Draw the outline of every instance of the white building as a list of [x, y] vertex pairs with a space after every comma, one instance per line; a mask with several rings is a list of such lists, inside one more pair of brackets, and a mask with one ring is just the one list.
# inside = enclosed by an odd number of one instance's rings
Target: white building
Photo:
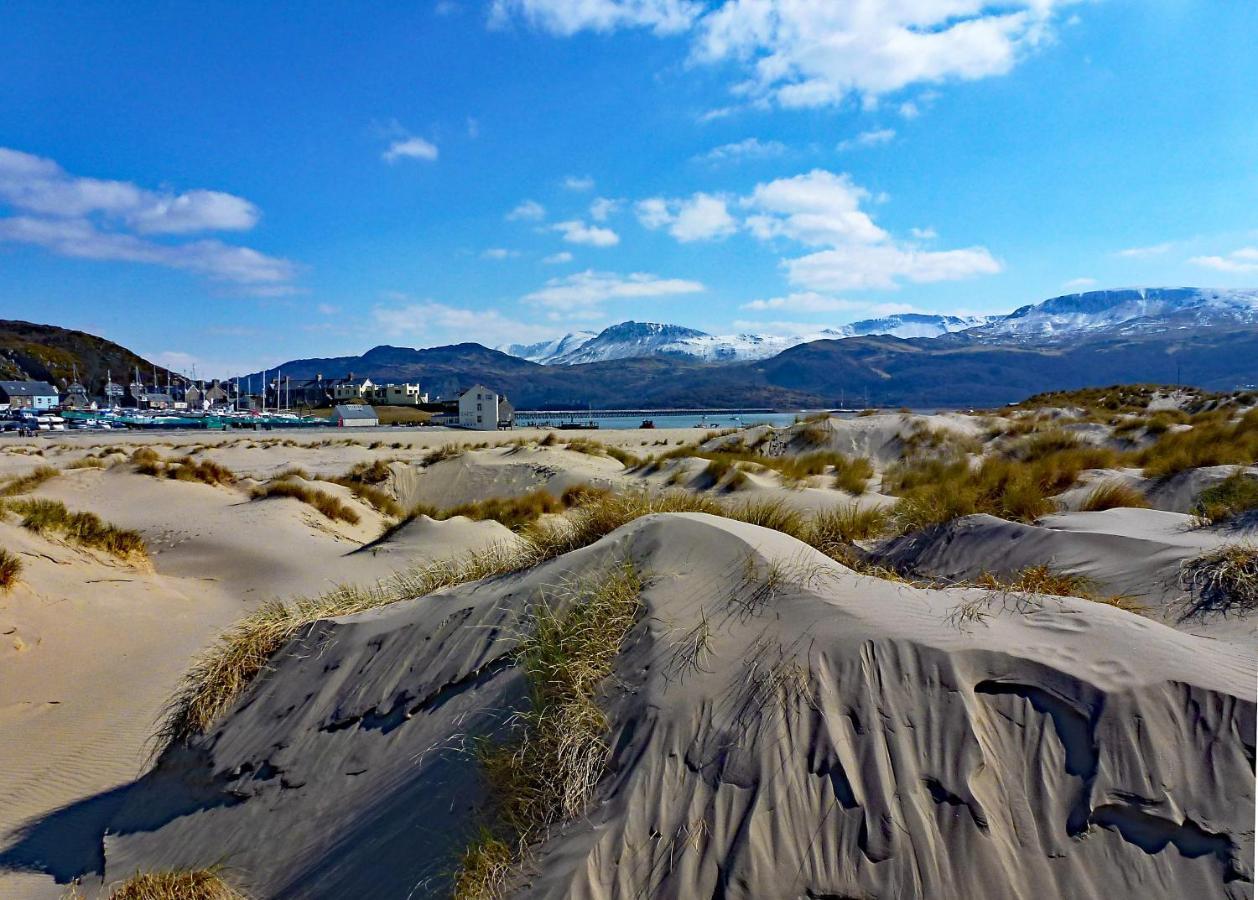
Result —
[[333, 418], [337, 427], [372, 427], [380, 425], [376, 411], [371, 406], [354, 404], [355, 405], [339, 405], [335, 407]]
[[390, 383], [388, 384], [374, 384], [369, 391], [369, 396], [373, 401], [387, 405], [417, 405], [427, 402], [427, 396], [422, 392], [419, 384], [404, 383], [398, 384]]
[[512, 427], [514, 423], [514, 409], [504, 396], [498, 394], [479, 384], [460, 394], [458, 423], [460, 427], [478, 430], [496, 430], [502, 427]]

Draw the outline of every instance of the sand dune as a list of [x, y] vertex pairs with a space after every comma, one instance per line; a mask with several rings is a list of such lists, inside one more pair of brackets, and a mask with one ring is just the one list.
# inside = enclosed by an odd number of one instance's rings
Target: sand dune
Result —
[[[273, 668], [211, 733], [167, 754], [154, 772], [126, 791], [106, 823], [104, 877], [111, 880], [142, 868], [227, 862], [260, 897], [440, 896], [488, 798], [469, 739], [499, 733], [525, 688], [511, 655], [527, 605], [549, 586], [631, 559], [648, 578], [644, 611], [616, 664], [617, 679], [605, 698], [611, 725], [609, 771], [588, 811], [536, 849], [521, 897], [814, 897], [889, 896], [1019, 897], [1252, 896], [1254, 657], [1103, 605], [1062, 598], [1032, 599], [1015, 612], [977, 591], [923, 591], [857, 575], [780, 533], [697, 514], [642, 518], [594, 545], [529, 571], [322, 624], [281, 652]], [[86, 859], [90, 815], [100, 800], [88, 800], [27, 832], [17, 853], [83, 825], [48, 861], [68, 876]], [[709, 650], [695, 666], [683, 650], [701, 622], [711, 627]], [[982, 605], [987, 617], [958, 623], [956, 610], [969, 602]]]

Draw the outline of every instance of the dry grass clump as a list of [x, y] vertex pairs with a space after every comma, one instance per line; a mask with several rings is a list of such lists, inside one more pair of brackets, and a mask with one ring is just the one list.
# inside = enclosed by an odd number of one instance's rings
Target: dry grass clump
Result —
[[1212, 613], [1225, 615], [1231, 613], [1245, 614], [1258, 608], [1258, 547], [1251, 543], [1237, 543], [1226, 545], [1185, 561], [1180, 568], [1180, 584], [1189, 593], [1184, 618]]
[[390, 460], [377, 459], [370, 462], [361, 462], [356, 464], [343, 476], [345, 480], [368, 485], [378, 485], [388, 480], [392, 473]]
[[834, 487], [854, 495], [862, 495], [867, 489], [868, 481], [874, 476], [873, 464], [868, 458], [858, 457], [835, 462]]
[[605, 444], [584, 438], [576, 438], [567, 442], [566, 449], [588, 455], [609, 457], [619, 462], [626, 468], [635, 468], [642, 465], [646, 461], [634, 454], [612, 445]]
[[110, 890], [109, 900], [247, 900], [247, 896], [232, 886], [213, 868], [138, 873]]
[[1258, 509], [1258, 478], [1241, 472], [1235, 472], [1227, 478], [1215, 485], [1202, 491], [1195, 506], [1194, 513], [1213, 524], [1221, 524], [1250, 512]]
[[22, 560], [17, 556], [6, 549], [0, 548], [0, 591], [8, 591], [18, 582], [23, 566]]
[[168, 464], [165, 469], [166, 477], [181, 481], [198, 482], [213, 486], [230, 485], [236, 482], [236, 474], [226, 467], [209, 459], [196, 460], [189, 456], [185, 456]]
[[358, 513], [335, 496], [292, 480], [282, 480], [255, 487], [250, 492], [251, 499], [257, 500], [278, 497], [296, 499], [314, 508], [328, 519], [343, 521], [350, 524], [357, 524], [360, 520]]
[[1084, 409], [1090, 417], [1096, 420], [1102, 420], [1118, 413], [1144, 413], [1154, 400], [1174, 394], [1187, 396], [1189, 406], [1199, 406], [1208, 401], [1223, 396], [1194, 388], [1167, 385], [1147, 384], [1130, 384], [1047, 392], [1034, 395], [1018, 404], [1022, 409], [1037, 409], [1045, 407], [1078, 407]]
[[512, 737], [504, 744], [483, 746], [479, 754], [490, 789], [494, 826], [481, 831], [455, 877], [454, 897], [463, 900], [500, 897], [510, 866], [553, 825], [582, 814], [604, 772], [610, 750], [605, 737], [610, 723], [597, 701], [641, 607], [642, 582], [631, 564], [624, 564], [596, 581], [566, 585], [554, 598], [545, 598], [534, 607], [525, 626], [528, 633], [517, 653], [529, 686], [530, 706], [515, 720]]
[[746, 523], [779, 531], [801, 540], [807, 540], [808, 524], [801, 512], [779, 499], [764, 499], [749, 501], [729, 507], [718, 514]]
[[92, 455], [87, 455], [71, 462], [65, 466], [66, 469], [73, 470], [92, 468], [106, 468], [108, 464], [104, 458]]
[[104, 521], [92, 512], [70, 512], [62, 502], [44, 499], [9, 501], [7, 508], [22, 516], [21, 526], [40, 534], [59, 534], [70, 542], [83, 547], [101, 550], [123, 560], [146, 559], [147, 551], [142, 537], [138, 532], [120, 528]]
[[1235, 421], [1231, 421], [1224, 408], [1192, 416], [1190, 429], [1164, 432], [1153, 444], [1134, 454], [1134, 463], [1144, 468], [1144, 474], [1149, 477], [1167, 477], [1192, 468], [1220, 465], [1251, 465], [1258, 459], [1258, 410], [1251, 410]]
[[982, 573], [971, 586], [1004, 593], [1033, 594], [1078, 598], [1113, 606], [1131, 612], [1140, 612], [1146, 608], [1127, 595], [1109, 595], [1100, 593], [1095, 582], [1086, 576], [1058, 571], [1042, 564], [1026, 568], [1009, 577], [1001, 578], [989, 572]]
[[1080, 506], [1080, 511], [1101, 511], [1118, 508], [1149, 508], [1150, 504], [1143, 492], [1124, 482], [1112, 479], [1099, 485], [1091, 491]]
[[886, 532], [890, 527], [892, 515], [886, 508], [870, 506], [862, 508], [856, 502], [817, 512], [809, 522], [806, 542], [830, 556], [837, 545], [850, 545], [857, 541], [870, 539]]
[[982, 450], [982, 443], [977, 439], [948, 429], [934, 428], [925, 422], [918, 421], [906, 433], [902, 433], [899, 438], [901, 460], [907, 462], [935, 460], [957, 460]]
[[289, 603], [271, 601], [224, 632], [183, 677], [180, 686], [166, 706], [162, 722], [153, 740], [156, 753], [205, 732], [235, 701], [281, 647], [303, 629], [322, 619], [359, 613], [405, 599], [424, 596], [444, 588], [527, 568], [536, 561], [532, 553], [496, 546], [459, 557], [437, 561], [402, 572], [367, 587], [343, 586], [314, 598], [299, 598]]
[[[402, 508], [391, 493], [377, 486], [391, 478], [391, 460], [378, 460], [370, 462], [360, 462], [343, 475], [327, 480], [347, 488], [354, 497], [369, 505], [383, 515], [393, 517], [402, 515]], [[298, 477], [310, 480], [310, 476], [299, 470], [295, 470]]]
[[27, 493], [59, 474], [58, 470], [50, 466], [41, 465], [28, 474], [12, 478], [0, 486], [0, 497], [12, 497]]

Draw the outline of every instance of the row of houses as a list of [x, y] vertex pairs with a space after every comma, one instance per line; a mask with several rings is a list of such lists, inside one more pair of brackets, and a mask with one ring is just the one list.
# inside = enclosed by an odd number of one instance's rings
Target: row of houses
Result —
[[[475, 430], [495, 430], [514, 426], [515, 409], [506, 396], [479, 384], [448, 398], [431, 403], [418, 384], [376, 384], [367, 379], [355, 379], [351, 376], [331, 382], [315, 379], [318, 398], [332, 401], [338, 424], [353, 425], [379, 424], [371, 404], [411, 405], [434, 412], [434, 422]], [[241, 396], [222, 383], [168, 385], [165, 390], [136, 381], [129, 386], [128, 396], [138, 408], [200, 410], [241, 403]], [[53, 385], [40, 381], [0, 381], [0, 408], [46, 410], [59, 407], [84, 408], [92, 405], [85, 390], [76, 381], [64, 398]], [[280, 392], [273, 399], [273, 406], [325, 405], [303, 401], [316, 398], [305, 394], [304, 383], [298, 386], [297, 402]], [[116, 402], [121, 398], [122, 388], [109, 382], [106, 397]], [[276, 391], [288, 391], [291, 386], [285, 385]], [[251, 406], [253, 398], [245, 395]]]

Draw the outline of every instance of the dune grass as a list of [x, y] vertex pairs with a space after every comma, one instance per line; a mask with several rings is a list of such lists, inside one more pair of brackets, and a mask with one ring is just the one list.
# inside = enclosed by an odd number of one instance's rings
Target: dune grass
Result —
[[1188, 469], [1219, 465], [1252, 465], [1258, 458], [1258, 410], [1251, 410], [1235, 421], [1231, 420], [1226, 409], [1218, 409], [1192, 416], [1189, 429], [1169, 431], [1159, 436], [1153, 444], [1135, 453], [1133, 459], [1134, 463], [1142, 467], [1146, 476], [1162, 478], [1171, 476]]
[[554, 596], [542, 598], [531, 610], [517, 658], [529, 685], [530, 707], [515, 719], [511, 737], [504, 743], [481, 745], [478, 755], [489, 787], [491, 824], [479, 831], [454, 878], [456, 900], [488, 900], [502, 896], [510, 867], [554, 825], [583, 813], [604, 773], [610, 749], [605, 738], [609, 723], [597, 700], [640, 610], [642, 581], [628, 562], [599, 579], [566, 585]]
[[[989, 572], [984, 572], [972, 582], [950, 585], [954, 587], [977, 587], [1003, 595], [1042, 595], [1077, 598], [1112, 606], [1128, 612], [1141, 613], [1147, 608], [1130, 596], [1106, 594], [1100, 590], [1094, 580], [1086, 576], [1054, 570], [1049, 565], [1041, 564], [1025, 568], [1009, 576], [1002, 577]], [[970, 609], [970, 615], [962, 612], [961, 618], [982, 618], [981, 610], [989, 600], [979, 600], [962, 606]], [[1019, 606], [1015, 608], [1025, 611], [1025, 607]]]
[[1221, 524], [1258, 509], [1258, 478], [1241, 472], [1237, 472], [1215, 485], [1201, 492], [1194, 509], [1196, 514], [1214, 524]]
[[111, 887], [107, 900], [247, 900], [246, 896], [226, 881], [215, 868], [204, 868], [138, 873], [120, 884]]
[[834, 462], [834, 487], [854, 495], [860, 495], [866, 492], [869, 480], [874, 476], [874, 469], [871, 461], [865, 457], [843, 458], [843, 460]]
[[62, 502], [44, 499], [8, 501], [7, 508], [21, 516], [21, 526], [40, 534], [58, 534], [71, 543], [84, 547], [103, 551], [122, 560], [133, 561], [147, 559], [147, 552], [142, 536], [136, 531], [121, 528], [106, 522], [92, 512], [71, 512]]
[[0, 592], [7, 592], [19, 581], [23, 566], [22, 559], [6, 549], [0, 547]]
[[1087, 495], [1080, 507], [1081, 511], [1090, 512], [1101, 511], [1118, 508], [1150, 508], [1150, 503], [1142, 491], [1122, 481], [1112, 480], [1100, 484]]
[[202, 483], [213, 486], [230, 485], [236, 482], [236, 474], [226, 467], [209, 459], [195, 460], [190, 456], [185, 456], [168, 464], [165, 471], [166, 477], [176, 480]]
[[1187, 593], [1185, 618], [1209, 614], [1245, 614], [1258, 608], [1258, 544], [1234, 542], [1185, 561], [1180, 568], [1180, 583]]
[[[658, 513], [701, 512], [775, 528], [811, 543], [843, 563], [838, 549], [844, 530], [832, 520], [823, 518], [824, 528], [810, 526], [808, 519], [779, 500], [726, 505], [707, 497], [681, 490], [654, 494], [597, 492], [573, 503], [567, 515], [531, 521], [517, 532], [520, 539], [516, 546], [494, 545], [487, 549], [410, 569], [366, 588], [343, 587], [318, 597], [269, 603], [229, 629], [195, 662], [168, 705], [154, 742], [156, 752], [205, 732], [235, 701], [276, 652], [301, 631], [321, 619], [360, 612], [468, 582], [521, 571], [589, 545], [639, 517]], [[855, 535], [874, 525], [861, 514], [854, 514], [847, 533]]]
[[293, 498], [312, 507], [329, 520], [345, 522], [349, 524], [357, 524], [360, 520], [359, 514], [337, 497], [294, 480], [280, 480], [257, 486], [250, 491], [250, 497], [255, 500], [274, 498]]
[[0, 485], [0, 498], [13, 497], [28, 493], [59, 474], [58, 470], [50, 466], [41, 465], [28, 474], [12, 478]]
[[69, 470], [74, 470], [90, 468], [106, 468], [108, 465], [104, 458], [92, 455], [87, 455], [71, 462], [64, 467]]

